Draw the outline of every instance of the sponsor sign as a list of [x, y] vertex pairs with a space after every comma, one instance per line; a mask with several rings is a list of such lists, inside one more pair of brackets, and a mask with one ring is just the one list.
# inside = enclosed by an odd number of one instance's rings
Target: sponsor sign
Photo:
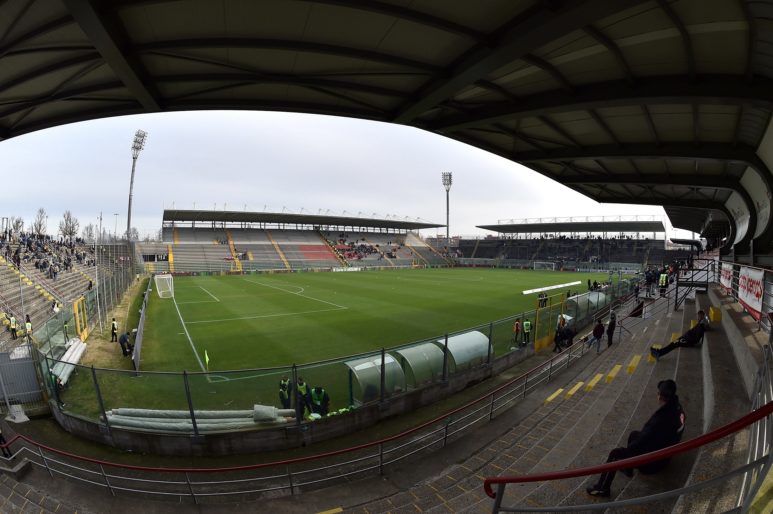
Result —
[[720, 285], [726, 290], [727, 294], [732, 294], [732, 285], [733, 265], [729, 264], [723, 263], [721, 269]]
[[742, 267], [739, 275], [738, 296], [738, 300], [755, 319], [759, 321], [761, 317], [763, 290], [764, 270], [746, 267]]

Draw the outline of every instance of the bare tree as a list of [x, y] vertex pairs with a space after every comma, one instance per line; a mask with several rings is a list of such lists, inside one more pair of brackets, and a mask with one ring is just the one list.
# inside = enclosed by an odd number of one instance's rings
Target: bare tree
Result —
[[38, 236], [43, 236], [46, 232], [47, 218], [47, 214], [44, 208], [39, 208], [37, 212], [34, 220], [32, 226], [32, 232]]
[[138, 241], [140, 238], [138, 230], [135, 226], [131, 228], [130, 239], [134, 241]]
[[93, 242], [95, 237], [96, 229], [95, 225], [92, 222], [84, 227], [82, 231], [81, 236], [85, 241], [89, 242]]
[[64, 213], [59, 225], [59, 233], [65, 238], [71, 240], [77, 236], [79, 227], [79, 222], [72, 214], [68, 209]]
[[10, 223], [11, 229], [14, 234], [18, 234], [23, 231], [24, 223], [23, 219], [20, 217], [10, 217]]

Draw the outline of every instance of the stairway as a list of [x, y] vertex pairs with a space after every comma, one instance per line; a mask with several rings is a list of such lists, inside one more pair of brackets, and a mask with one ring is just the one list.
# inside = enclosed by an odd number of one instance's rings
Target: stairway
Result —
[[270, 231], [266, 229], [265, 233], [284, 265], [287, 270], [291, 269], [291, 265], [286, 258], [279, 245], [274, 239]]
[[233, 259], [234, 266], [236, 271], [241, 272], [242, 270], [242, 264], [237, 254], [233, 240], [230, 230], [226, 230], [226, 234], [230, 252]]
[[330, 250], [331, 252], [336, 258], [343, 267], [348, 267], [349, 265], [348, 261], [346, 261], [337, 249], [333, 245], [324, 235], [322, 232], [318, 230], [317, 233], [321, 239], [326, 245]]
[[[516, 422], [502, 425], [510, 427], [505, 432], [487, 431], [494, 436], [493, 441], [469, 441], [467, 458], [446, 458], [447, 468], [430, 473], [431, 478], [402, 491], [354, 508], [350, 512], [490, 512], [494, 502], [483, 493], [483, 476], [519, 475], [587, 466], [603, 463], [610, 449], [624, 443], [630, 431], [641, 427], [657, 407], [654, 395], [643, 393], [655, 390], [658, 380], [674, 377], [681, 386], [679, 396], [687, 412], [689, 432], [685, 434], [685, 440], [700, 433], [702, 403], [693, 398], [693, 394], [702, 395], [700, 388], [695, 386], [694, 373], [700, 373], [700, 356], [692, 349], [687, 349], [677, 358], [678, 350], [656, 363], [646, 361], [649, 345], [667, 341], [673, 331], [681, 333], [694, 313], [694, 309], [686, 309], [684, 314], [670, 312], [657, 318], [626, 320], [632, 332], [597, 356], [594, 351], [581, 357], [585, 362], [558, 375], [552, 382], [538, 388], [502, 418], [517, 416]], [[586, 477], [541, 483], [527, 483], [507, 486], [503, 505], [529, 507], [591, 503], [600, 501], [586, 495], [584, 488], [597, 478]], [[676, 460], [659, 475], [644, 476], [638, 474], [631, 480], [619, 473], [612, 486], [619, 499], [655, 493], [670, 487], [662, 482], [672, 480], [683, 485], [692, 464]], [[674, 499], [638, 507], [637, 512], [670, 512]]]
[[531, 257], [530, 261], [532, 261], [536, 260], [540, 252], [545, 244], [545, 240], [541, 239], [539, 244], [536, 250]]
[[480, 239], [477, 239], [472, 253], [471, 258], [475, 258], [475, 256], [479, 247], [480, 243]]
[[168, 258], [168, 262], [169, 270], [170, 272], [174, 272], [174, 256], [173, 247], [170, 243], [168, 246], [167, 244]]

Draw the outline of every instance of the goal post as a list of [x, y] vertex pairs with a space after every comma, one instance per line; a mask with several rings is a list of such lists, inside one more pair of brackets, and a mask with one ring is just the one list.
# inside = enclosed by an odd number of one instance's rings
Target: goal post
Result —
[[170, 274], [158, 274], [154, 276], [154, 280], [155, 286], [157, 293], [160, 298], [174, 298], [174, 291], [173, 276]]
[[554, 262], [544, 261], [534, 261], [533, 265], [533, 269], [536, 270], [550, 270], [555, 271], [556, 267]]

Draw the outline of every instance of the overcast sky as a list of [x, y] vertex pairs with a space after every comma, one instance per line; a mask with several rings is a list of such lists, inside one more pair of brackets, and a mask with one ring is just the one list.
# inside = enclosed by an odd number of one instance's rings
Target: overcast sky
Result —
[[[139, 128], [149, 132], [146, 146], [138, 160], [134, 188], [133, 223], [142, 235], [159, 231], [163, 208], [237, 210], [278, 212], [331, 213], [374, 217], [396, 216], [445, 224], [445, 196], [440, 172], [452, 171], [450, 222], [452, 235], [479, 235], [491, 233], [474, 227], [508, 219], [574, 216], [657, 215], [668, 221], [661, 207], [600, 204], [522, 166], [470, 146], [433, 134], [405, 126], [333, 117], [283, 113], [211, 111], [130, 116], [74, 124], [49, 129], [0, 142], [0, 163], [3, 187], [0, 217], [20, 216], [29, 224], [40, 206], [47, 210], [49, 234], [55, 231], [62, 213], [69, 208], [84, 227], [102, 213], [104, 226], [112, 233], [117, 217], [118, 233], [125, 231], [133, 133]], [[424, 231], [425, 236], [435, 235], [436, 230]]]

